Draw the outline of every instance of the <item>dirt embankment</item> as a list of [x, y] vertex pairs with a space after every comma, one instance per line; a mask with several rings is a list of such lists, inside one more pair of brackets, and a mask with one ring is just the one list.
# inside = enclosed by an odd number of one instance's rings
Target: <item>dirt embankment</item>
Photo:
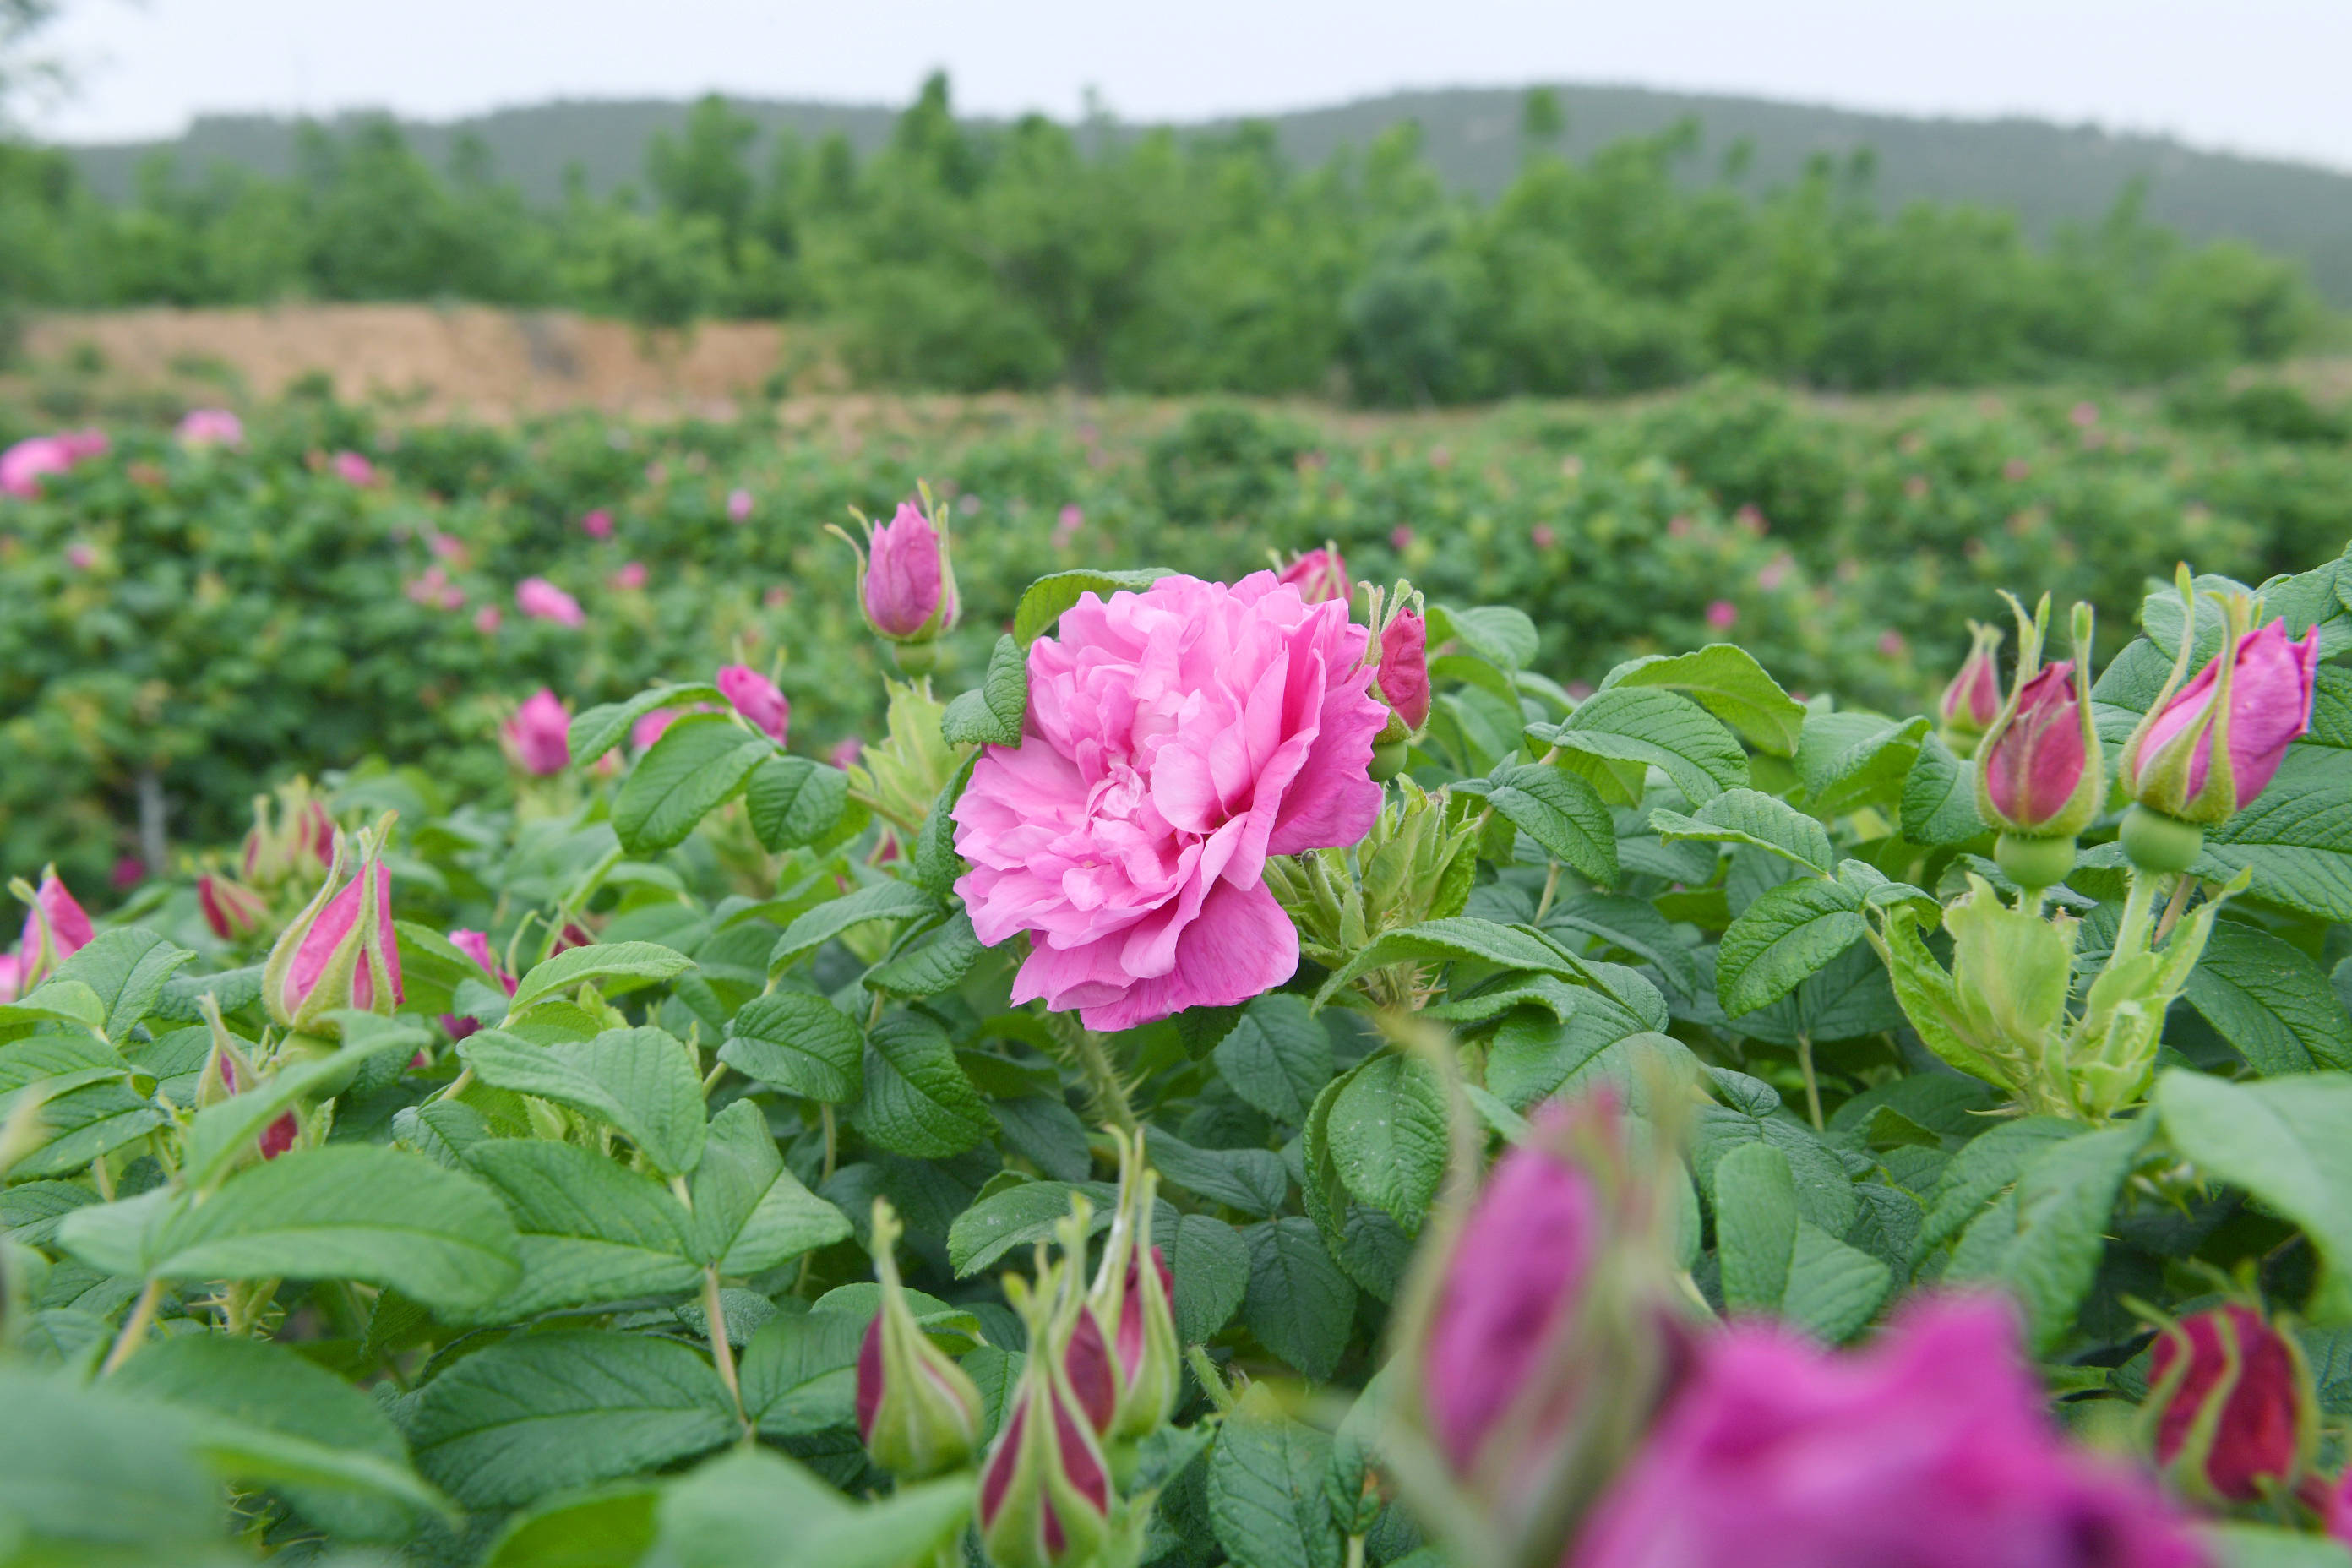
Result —
[[827, 381], [822, 352], [804, 335], [774, 322], [709, 322], [681, 332], [645, 332], [624, 323], [560, 311], [509, 310], [476, 306], [335, 304], [211, 310], [153, 309], [46, 315], [27, 322], [23, 348], [33, 364], [77, 366], [115, 384], [198, 389], [209, 382], [240, 395], [270, 399], [307, 374], [324, 374], [344, 399], [390, 398], [429, 418], [461, 413], [492, 419], [585, 405], [629, 415], [728, 416], [740, 397], [771, 386], [814, 390]]

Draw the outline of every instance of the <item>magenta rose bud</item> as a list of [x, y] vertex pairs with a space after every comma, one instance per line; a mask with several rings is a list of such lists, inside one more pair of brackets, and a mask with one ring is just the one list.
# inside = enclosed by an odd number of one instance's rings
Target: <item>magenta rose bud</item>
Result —
[[1993, 725], [2004, 703], [1996, 655], [2000, 637], [1999, 628], [1971, 622], [1972, 649], [1940, 699], [1939, 712], [1946, 739], [1965, 754], [1964, 748]]
[[2149, 1481], [2068, 1445], [2048, 1415], [2044, 1394], [2021, 1351], [2011, 1310], [1994, 1299], [1944, 1299], [1913, 1307], [1864, 1351], [1835, 1353], [1776, 1325], [1740, 1321], [1703, 1342], [1697, 1361], [1631, 1467], [1616, 1478], [1564, 1568], [1822, 1568], [1834, 1564], [1903, 1564], [1905, 1568], [1982, 1568], [1991, 1563], [2075, 1568], [2208, 1568], [2213, 1559], [2191, 1524]]
[[1426, 652], [1427, 633], [1424, 618], [1417, 610], [1408, 607], [1398, 612], [1381, 631], [1378, 681], [1380, 691], [1408, 734], [1418, 734], [1426, 723], [1431, 705], [1431, 691]]
[[2275, 774], [2289, 745], [2311, 727], [2320, 647], [2316, 628], [2290, 642], [2284, 621], [2273, 621], [2252, 632], [2242, 631], [2233, 613], [2233, 649], [2216, 655], [2190, 682], [2148, 717], [2127, 747], [2123, 763], [2124, 787], [2142, 806], [2180, 821], [2202, 825], [2223, 821], [2255, 800]]
[[[467, 929], [458, 929], [447, 932], [451, 943], [471, 959], [512, 997], [518, 985], [517, 977], [503, 968], [485, 932]], [[475, 1019], [453, 1015], [441, 1015], [440, 1021], [452, 1041], [468, 1037], [481, 1026]]]
[[606, 509], [597, 508], [584, 514], [580, 521], [580, 527], [589, 537], [600, 541], [611, 540], [615, 530], [612, 513]]
[[221, 874], [207, 872], [198, 879], [197, 891], [199, 906], [208, 928], [223, 942], [242, 942], [260, 931], [268, 915], [268, 901], [257, 891]]
[[1052, 1011], [1077, 1010], [1089, 1029], [1133, 1028], [1192, 1006], [1240, 1004], [1289, 979], [1298, 965], [1298, 933], [1263, 877], [1267, 858], [1358, 843], [1378, 818], [1383, 793], [1369, 775], [1374, 742], [1390, 713], [1370, 692], [1369, 631], [1349, 622], [1344, 603], [1312, 604], [1265, 572], [1231, 586], [1171, 575], [1140, 593], [1087, 594], [1028, 649], [1028, 729], [1019, 747], [987, 747], [954, 809], [955, 848], [971, 868], [957, 883], [982, 943], [994, 947], [1024, 931], [1033, 938], [1012, 990], [1014, 1004], [1042, 998]]
[[528, 617], [551, 621], [571, 628], [578, 628], [584, 625], [586, 617], [577, 600], [542, 577], [533, 576], [518, 584], [515, 596], [517, 605]]
[[716, 674], [716, 685], [740, 714], [780, 744], [787, 739], [791, 704], [774, 683], [748, 666], [738, 664], [722, 667]]
[[1285, 584], [1297, 588], [1307, 603], [1313, 604], [1333, 601], [1344, 603], [1350, 599], [1353, 591], [1341, 553], [1334, 543], [1299, 554], [1281, 570], [1278, 580]]
[[[390, 1014], [402, 998], [400, 962], [391, 911], [391, 877], [382, 862], [383, 838], [392, 821], [388, 815], [379, 829], [357, 834], [355, 843], [339, 842], [324, 884], [273, 946], [263, 973], [263, 998], [273, 1017], [283, 1028], [331, 1037], [339, 1031], [327, 1015], [341, 1008]], [[357, 860], [346, 881], [346, 858]]]
[[956, 614], [955, 595], [940, 532], [916, 505], [903, 502], [889, 524], [869, 529], [870, 556], [864, 572], [861, 592], [869, 625], [880, 637], [895, 641], [927, 640], [951, 627]]
[[2075, 689], [2074, 662], [2069, 659], [2042, 668], [2021, 691], [2015, 714], [1981, 745], [1978, 758], [1990, 817], [2004, 830], [2032, 836], [2048, 836], [2074, 803], [2088, 763], [2082, 707]]
[[879, 1308], [865, 1336], [856, 1363], [855, 1412], [860, 1440], [877, 1463], [904, 1480], [918, 1479], [962, 1468], [976, 1450], [982, 1431], [981, 1394], [970, 1376], [929, 1339], [918, 1321], [898, 1273], [894, 1250], [902, 1227], [887, 1200], [877, 1198], [873, 1207], [872, 1246], [882, 1294]]
[[504, 752], [518, 767], [536, 777], [561, 773], [570, 763], [568, 734], [570, 717], [567, 708], [551, 689], [543, 688], [521, 704], [515, 716], [501, 727], [500, 737]]
[[2254, 1501], [2270, 1493], [2291, 1494], [2312, 1464], [2317, 1442], [2319, 1406], [2310, 1371], [2295, 1342], [2250, 1307], [2232, 1302], [2169, 1325], [2151, 1347], [2147, 1414], [2152, 1419], [2154, 1457], [2181, 1492], [2206, 1503]]
[[1095, 1426], [1069, 1374], [1067, 1351], [1084, 1306], [1068, 1288], [1076, 1261], [1066, 1259], [1039, 1277], [1034, 1292], [1018, 1278], [1008, 1282], [1008, 1293], [1026, 1321], [1031, 1352], [1008, 1404], [1003, 1423], [982, 1467], [977, 1523], [987, 1561], [998, 1568], [1060, 1568], [1094, 1562], [1106, 1539], [1114, 1496], [1109, 1465]]
[[92, 921], [51, 866], [46, 868], [37, 889], [27, 889], [21, 881], [13, 885], [20, 897], [27, 897], [28, 910], [21, 933], [17, 952], [19, 991], [29, 992], [54, 974], [60, 964], [94, 939]]

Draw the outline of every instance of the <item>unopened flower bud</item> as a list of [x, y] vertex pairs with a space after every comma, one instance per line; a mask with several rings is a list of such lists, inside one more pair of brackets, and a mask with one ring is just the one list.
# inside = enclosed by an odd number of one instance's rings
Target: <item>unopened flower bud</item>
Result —
[[982, 1434], [981, 1395], [970, 1376], [931, 1342], [918, 1323], [899, 1279], [893, 1248], [902, 1228], [887, 1199], [877, 1198], [873, 1209], [872, 1245], [881, 1291], [881, 1305], [865, 1337], [856, 1365], [856, 1414], [860, 1437], [875, 1462], [906, 1481], [954, 1470], [970, 1461]]
[[254, 797], [254, 824], [244, 839], [239, 863], [242, 881], [268, 890], [289, 881], [311, 882], [324, 873], [331, 860], [336, 829], [331, 814], [305, 779], [299, 777], [278, 787], [274, 806], [270, 796]]
[[2313, 1462], [2318, 1436], [2318, 1402], [2309, 1368], [2294, 1339], [2252, 1307], [2233, 1302], [2172, 1323], [2151, 1347], [2147, 1414], [2155, 1458], [2180, 1492], [2205, 1503], [2254, 1501], [2292, 1492]]
[[209, 929], [223, 942], [242, 942], [257, 933], [266, 924], [269, 910], [268, 901], [260, 892], [220, 873], [207, 871], [198, 879], [197, 894], [201, 911]]
[[2316, 628], [2290, 642], [2283, 620], [2251, 629], [2254, 605], [2242, 593], [2223, 596], [2227, 635], [2224, 647], [2185, 688], [2180, 685], [2193, 645], [2195, 591], [2183, 568], [2179, 591], [2188, 608], [2180, 649], [2171, 678], [2127, 743], [2122, 757], [2122, 785], [2139, 805], [2166, 818], [2197, 826], [2220, 824], [2251, 804], [2272, 781], [2290, 744], [2308, 731], [2314, 708], [2319, 642]]
[[2000, 628], [1973, 621], [1969, 623], [1972, 638], [1971, 651], [1940, 699], [1939, 710], [1944, 738], [1956, 752], [1966, 756], [1973, 751], [1977, 738], [1992, 726], [2004, 704], [1996, 656], [2001, 635]]
[[18, 964], [17, 984], [20, 993], [28, 993], [54, 974], [60, 963], [92, 941], [93, 929], [89, 917], [70, 893], [52, 866], [47, 867], [37, 889], [17, 881], [12, 888], [28, 909], [16, 954]]
[[790, 702], [773, 682], [748, 666], [734, 663], [719, 668], [715, 683], [740, 714], [780, 744], [785, 741], [789, 730]]
[[[511, 997], [518, 988], [518, 978], [504, 968], [490, 946], [487, 932], [459, 928], [447, 932], [451, 944], [470, 958], [504, 988], [505, 994]], [[467, 1038], [478, 1030], [480, 1025], [473, 1018], [446, 1014], [439, 1020], [452, 1041]]]
[[927, 644], [952, 628], [960, 610], [946, 530], [921, 506], [905, 501], [887, 524], [877, 525], [865, 519], [867, 535], [865, 548], [839, 528], [831, 530], [848, 542], [858, 556], [856, 584], [866, 618], [876, 635], [896, 644]]
[[1097, 1426], [1116, 1440], [1137, 1440], [1148, 1436], [1168, 1421], [1180, 1391], [1181, 1347], [1173, 1315], [1172, 1279], [1163, 1257], [1150, 1238], [1159, 1177], [1145, 1163], [1144, 1135], [1112, 1130], [1121, 1160], [1118, 1205], [1082, 1321], [1095, 1323], [1108, 1344], [1108, 1366], [1114, 1379], [1114, 1410]]
[[2074, 865], [2076, 835], [2098, 814], [2106, 789], [2101, 747], [2090, 710], [2089, 659], [2094, 625], [2091, 606], [2077, 603], [2071, 617], [2074, 658], [2043, 668], [2041, 663], [2051, 601], [2045, 594], [2031, 616], [2011, 598], [2020, 631], [2015, 686], [1975, 748], [1977, 805], [1979, 816], [2000, 830], [1995, 859], [2021, 887], [2042, 889], [2062, 881]]
[[1278, 572], [1279, 583], [1297, 587], [1307, 603], [1312, 604], [1333, 600], [1347, 601], [1353, 592], [1343, 557], [1335, 543], [1327, 542], [1323, 547], [1296, 556]]
[[551, 689], [543, 687], [522, 703], [514, 716], [501, 726], [499, 738], [505, 753], [517, 767], [534, 776], [549, 776], [562, 773], [570, 764], [569, 731], [570, 715], [565, 705]]
[[1432, 701], [1426, 651], [1427, 636], [1425, 621], [1416, 605], [1406, 605], [1397, 610], [1381, 632], [1381, 654], [1377, 678], [1380, 692], [1408, 735], [1418, 734], [1426, 724]]
[[[392, 818], [388, 813], [376, 830], [360, 832], [355, 847], [340, 837], [327, 877], [315, 896], [278, 938], [264, 968], [264, 1003], [279, 1026], [299, 1032], [332, 1035], [336, 1028], [327, 1015], [341, 1008], [390, 1014], [402, 998], [400, 963], [391, 912], [391, 878], [381, 858]], [[349, 880], [343, 879], [347, 848], [358, 860]]]
[[1018, 1278], [1006, 1280], [1008, 1297], [1028, 1322], [1031, 1351], [1001, 1430], [982, 1468], [979, 1503], [979, 1530], [988, 1561], [999, 1568], [1053, 1568], [1090, 1562], [1107, 1536], [1113, 1498], [1107, 1459], [1070, 1380], [1065, 1358], [1050, 1348], [1065, 1342], [1082, 1307], [1071, 1276], [1077, 1263], [1067, 1258], [1041, 1275], [1034, 1294]]

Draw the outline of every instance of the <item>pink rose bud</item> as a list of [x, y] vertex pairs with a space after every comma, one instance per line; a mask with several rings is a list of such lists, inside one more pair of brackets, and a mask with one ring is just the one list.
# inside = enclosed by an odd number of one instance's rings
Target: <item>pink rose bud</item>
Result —
[[176, 430], [176, 437], [184, 447], [194, 449], [214, 447], [238, 448], [244, 444], [244, 431], [241, 420], [234, 412], [216, 408], [200, 408], [189, 411], [181, 420]]
[[737, 488], [729, 492], [725, 505], [726, 513], [731, 522], [740, 524], [749, 521], [754, 510], [755, 503], [753, 494], [748, 489]]
[[1381, 658], [1377, 678], [1380, 690], [1408, 733], [1419, 733], [1427, 721], [1431, 705], [1431, 691], [1426, 653], [1427, 628], [1423, 615], [1409, 606], [1398, 612], [1381, 631]]
[[269, 1123], [258, 1139], [259, 1152], [264, 1162], [272, 1161], [291, 1149], [299, 1135], [299, 1126], [296, 1113], [289, 1110]]
[[197, 891], [200, 909], [207, 927], [223, 942], [242, 942], [257, 933], [267, 921], [270, 907], [261, 893], [221, 874], [207, 872], [198, 879]]
[[[1118, 1143], [1120, 1165], [1118, 1205], [1099, 1266], [1072, 1341], [1071, 1382], [1098, 1429], [1116, 1441], [1134, 1441], [1147, 1437], [1168, 1421], [1181, 1388], [1181, 1345], [1173, 1316], [1172, 1276], [1151, 1235], [1159, 1177], [1145, 1162], [1143, 1133], [1126, 1134], [1114, 1128], [1109, 1134]], [[1108, 1376], [1112, 1398], [1108, 1412], [1098, 1412], [1079, 1375], [1079, 1336], [1091, 1328], [1094, 1345], [1107, 1351], [1100, 1370]]]
[[876, 1463], [903, 1480], [918, 1479], [962, 1468], [976, 1450], [982, 1431], [980, 1391], [967, 1373], [931, 1342], [918, 1321], [898, 1273], [894, 1248], [902, 1228], [887, 1199], [877, 1198], [874, 1206], [872, 1243], [882, 1303], [864, 1339], [856, 1363], [855, 1411], [860, 1439]]
[[715, 677], [716, 684], [738, 712], [780, 744], [787, 739], [791, 704], [774, 683], [748, 666], [738, 664], [721, 667]]
[[896, 642], [928, 640], [952, 627], [957, 612], [953, 580], [941, 531], [914, 503], [902, 503], [890, 523], [878, 527], [869, 524], [870, 556], [861, 572], [861, 595], [869, 624], [877, 635]]
[[1278, 582], [1297, 588], [1305, 601], [1311, 604], [1333, 601], [1347, 602], [1353, 592], [1342, 555], [1335, 544], [1328, 545], [1297, 555], [1279, 574]]
[[584, 626], [586, 617], [577, 600], [542, 577], [531, 576], [519, 584], [514, 595], [518, 608], [529, 617], [550, 621], [575, 629]]
[[570, 763], [568, 734], [570, 714], [565, 704], [550, 689], [542, 688], [522, 704], [515, 715], [501, 727], [500, 740], [507, 755], [518, 767], [535, 776], [550, 776], [563, 772]]
[[614, 519], [610, 511], [600, 508], [586, 512], [580, 520], [580, 527], [589, 537], [601, 541], [612, 539], [614, 530]]
[[367, 458], [354, 451], [345, 450], [335, 454], [331, 461], [333, 471], [349, 484], [358, 488], [372, 488], [377, 483], [377, 474], [374, 466]]
[[2147, 1412], [2152, 1422], [2154, 1457], [2181, 1493], [2206, 1503], [2252, 1502], [2273, 1492], [2291, 1494], [2313, 1463], [2318, 1436], [2319, 1407], [2309, 1368], [2294, 1341], [2250, 1307], [2232, 1302], [2169, 1325], [2152, 1345]]
[[1996, 655], [2000, 638], [1999, 628], [1971, 622], [1972, 647], [1960, 669], [1945, 690], [1938, 709], [1948, 739], [1971, 740], [1991, 727], [2004, 704]]
[[667, 710], [657, 710], [644, 715], [635, 721], [631, 729], [630, 742], [634, 751], [642, 752], [651, 747], [675, 721], [678, 715]]
[[863, 752], [863, 742], [858, 736], [849, 736], [835, 743], [828, 754], [828, 760], [835, 768], [845, 771], [857, 764]]
[[61, 963], [91, 942], [95, 931], [89, 918], [51, 866], [46, 868], [37, 889], [29, 889], [20, 881], [12, 886], [29, 906], [17, 949], [19, 989], [28, 993], [53, 975]]
[[[2141, 805], [2180, 821], [2200, 824], [2222, 822], [2257, 799], [2275, 773], [2290, 744], [2311, 727], [2320, 647], [2315, 627], [2297, 642], [2289, 641], [2284, 621], [2272, 621], [2256, 631], [2243, 631], [2242, 608], [2231, 608], [2232, 647], [2210, 660], [2193, 680], [2147, 717], [2125, 750], [2122, 773], [2125, 788]], [[2226, 729], [2226, 749], [2217, 749], [2216, 738]]]
[[[459, 928], [447, 932], [451, 943], [474, 961], [512, 997], [518, 985], [517, 978], [503, 968], [489, 943], [487, 932]], [[477, 1032], [480, 1026], [474, 1018], [445, 1014], [439, 1019], [451, 1041], [463, 1039]]]
[[1978, 754], [1990, 817], [2000, 828], [2032, 837], [2079, 832], [2081, 812], [2073, 812], [2090, 761], [2084, 714], [2072, 659], [2041, 668], [2020, 693], [2015, 712], [1981, 742]]
[[1066, 1373], [1076, 1405], [1097, 1433], [1107, 1433], [1117, 1412], [1119, 1377], [1112, 1360], [1110, 1347], [1091, 1308], [1080, 1306], [1063, 1352]]
[[[328, 1014], [344, 1008], [390, 1014], [402, 996], [400, 961], [391, 911], [391, 876], [382, 863], [383, 838], [392, 822], [388, 814], [380, 828], [339, 842], [324, 883], [274, 945], [263, 973], [263, 999], [272, 1017], [282, 1026], [298, 1032], [332, 1036], [339, 1031]], [[343, 879], [348, 858], [357, 859], [348, 880]]]
[[1059, 1568], [1093, 1562], [1105, 1539], [1113, 1498], [1108, 1463], [1063, 1362], [1050, 1348], [1065, 1344], [1075, 1325], [1057, 1307], [1066, 1282], [1057, 1270], [1076, 1266], [1066, 1259], [1037, 1282], [1035, 1293], [1015, 1287], [1013, 1299], [1029, 1322], [1031, 1350], [997, 1437], [982, 1468], [978, 1525], [987, 1561], [1000, 1568]]

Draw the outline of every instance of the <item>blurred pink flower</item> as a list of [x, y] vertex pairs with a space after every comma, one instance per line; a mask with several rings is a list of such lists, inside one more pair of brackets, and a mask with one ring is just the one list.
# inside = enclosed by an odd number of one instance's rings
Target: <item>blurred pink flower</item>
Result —
[[635, 591], [642, 589], [647, 582], [647, 569], [642, 562], [631, 561], [622, 565], [612, 574], [609, 580], [614, 588], [624, 591]]
[[485, 635], [494, 635], [499, 628], [502, 617], [499, 608], [493, 605], [484, 605], [478, 609], [473, 623], [477, 630]]
[[1793, 565], [1791, 558], [1786, 555], [1777, 557], [1759, 571], [1756, 580], [1759, 589], [1768, 593], [1777, 591], [1786, 579]]
[[719, 668], [714, 681], [737, 711], [780, 744], [787, 739], [790, 715], [790, 702], [772, 681], [746, 665], [731, 664]]
[[552, 621], [572, 628], [583, 626], [586, 617], [577, 600], [542, 577], [534, 576], [523, 580], [517, 587], [515, 596], [518, 608], [531, 618]]
[[1738, 608], [1728, 600], [1718, 599], [1710, 603], [1706, 608], [1705, 616], [1707, 625], [1718, 630], [1729, 629], [1738, 620]]
[[1670, 538], [1677, 539], [1688, 538], [1694, 526], [1688, 516], [1677, 515], [1669, 519], [1665, 529]]
[[612, 539], [614, 530], [614, 518], [609, 510], [601, 508], [589, 510], [580, 519], [580, 526], [583, 531], [592, 538], [601, 541]]
[[1899, 632], [1890, 628], [1883, 632], [1877, 639], [1876, 647], [1880, 654], [1890, 658], [1899, 657], [1906, 651], [1906, 640]]
[[2003, 478], [2010, 482], [2020, 482], [2028, 478], [2031, 472], [2031, 464], [2023, 458], [2011, 458], [2004, 463], [2002, 471]]
[[87, 571], [93, 567], [98, 560], [95, 547], [86, 542], [77, 541], [68, 546], [65, 552], [68, 563], [77, 570]]
[[1754, 503], [1745, 503], [1735, 511], [1734, 521], [1737, 525], [1759, 537], [1768, 531], [1767, 519]]
[[71, 436], [32, 437], [0, 452], [0, 493], [26, 500], [35, 499], [39, 493], [39, 479], [44, 474], [65, 473], [78, 461], [78, 449]]
[[1432, 448], [1429, 457], [1429, 460], [1432, 466], [1441, 469], [1450, 467], [1452, 460], [1452, 454], [1449, 447], [1442, 444]]
[[2086, 430], [2099, 423], [2100, 412], [2095, 403], [2085, 400], [2074, 405], [2069, 414], [2070, 421], [2079, 428]]
[[146, 865], [142, 858], [132, 855], [119, 858], [111, 870], [109, 883], [115, 891], [126, 891], [137, 886], [146, 876]]
[[436, 531], [428, 536], [427, 548], [437, 559], [462, 568], [469, 560], [470, 552], [463, 542], [449, 534]]
[[1530, 544], [1538, 551], [1549, 551], [1558, 542], [1557, 532], [1549, 523], [1539, 522], [1530, 528], [1529, 534]]
[[863, 752], [863, 742], [859, 737], [853, 735], [837, 742], [828, 753], [828, 759], [833, 766], [845, 771], [858, 763]]
[[571, 715], [564, 702], [550, 689], [543, 687], [522, 703], [515, 715], [501, 727], [499, 738], [507, 755], [517, 766], [535, 776], [549, 776], [562, 773], [570, 764], [569, 730]]
[[725, 503], [726, 514], [732, 522], [740, 524], [748, 521], [753, 513], [755, 502], [753, 495], [748, 489], [737, 488], [730, 491]]
[[763, 595], [763, 604], [768, 609], [776, 610], [783, 608], [791, 602], [792, 592], [789, 586], [784, 584], [777, 584], [770, 587]]
[[183, 446], [192, 448], [217, 446], [235, 449], [244, 445], [244, 430], [240, 417], [231, 411], [215, 408], [197, 408], [185, 414], [177, 426], [176, 437]]
[[354, 451], [344, 450], [335, 453], [330, 462], [336, 475], [356, 488], [372, 488], [377, 483], [377, 472], [373, 463], [364, 456]]
[[678, 715], [668, 710], [656, 710], [641, 717], [633, 723], [630, 734], [631, 746], [635, 750], [643, 751], [652, 746], [661, 736]]
[[1401, 553], [1411, 548], [1415, 537], [1413, 530], [1408, 525], [1398, 524], [1390, 531], [1389, 542], [1392, 550]]

